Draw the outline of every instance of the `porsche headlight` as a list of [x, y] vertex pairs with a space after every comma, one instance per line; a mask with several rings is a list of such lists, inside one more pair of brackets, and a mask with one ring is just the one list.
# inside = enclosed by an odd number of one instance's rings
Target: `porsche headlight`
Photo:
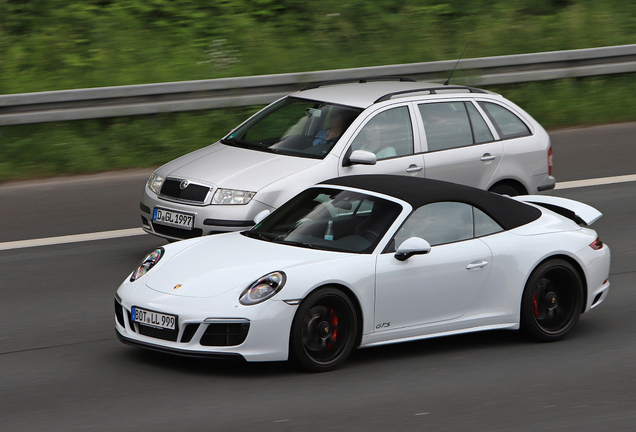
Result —
[[149, 178], [147, 182], [147, 184], [148, 188], [156, 194], [158, 195], [163, 183], [165, 179], [166, 178], [156, 175], [158, 174], [153, 173]]
[[248, 204], [256, 193], [257, 192], [244, 191], [240, 190], [222, 189], [218, 189], [214, 195], [212, 200], [212, 204], [239, 205]]
[[239, 302], [244, 305], [252, 305], [260, 303], [272, 297], [282, 289], [286, 281], [286, 276], [284, 272], [280, 271], [276, 271], [268, 274], [262, 277], [242, 292], [239, 298]]
[[133, 282], [141, 277], [145, 274], [161, 259], [164, 254], [164, 248], [161, 247], [156, 249], [152, 252], [147, 255], [142, 261], [139, 266], [131, 276], [130, 281]]

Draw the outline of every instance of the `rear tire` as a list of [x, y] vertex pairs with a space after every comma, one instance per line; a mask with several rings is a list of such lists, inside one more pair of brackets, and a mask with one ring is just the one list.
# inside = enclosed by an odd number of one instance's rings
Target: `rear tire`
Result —
[[301, 303], [293, 321], [290, 338], [290, 358], [298, 365], [307, 370], [314, 372], [322, 372], [332, 370], [344, 362], [354, 348], [358, 333], [358, 318], [352, 302], [343, 292], [335, 288], [322, 288], [313, 292]]
[[575, 326], [581, 313], [583, 305], [583, 284], [578, 272], [569, 262], [561, 259], [552, 259], [541, 264], [533, 271], [525, 287], [522, 299], [521, 310], [521, 331], [528, 337], [534, 340], [548, 342], [560, 340]]
[[499, 184], [494, 186], [488, 191], [490, 191], [501, 195], [516, 196], [522, 194], [518, 189], [511, 185], [507, 184]]

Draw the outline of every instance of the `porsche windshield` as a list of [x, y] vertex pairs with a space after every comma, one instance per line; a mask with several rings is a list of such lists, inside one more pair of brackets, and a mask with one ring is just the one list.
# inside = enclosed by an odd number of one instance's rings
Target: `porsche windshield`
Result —
[[225, 138], [220, 141], [225, 144], [257, 150], [313, 158], [324, 158], [331, 150], [340, 137], [363, 110], [356, 108], [340, 106], [314, 101], [289, 97], [267, 108]]
[[402, 210], [402, 206], [397, 203], [373, 196], [350, 191], [326, 188], [312, 188], [303, 192], [282, 206], [268, 217], [249, 231], [243, 232], [244, 235], [262, 240], [302, 247], [356, 253], [371, 253]]

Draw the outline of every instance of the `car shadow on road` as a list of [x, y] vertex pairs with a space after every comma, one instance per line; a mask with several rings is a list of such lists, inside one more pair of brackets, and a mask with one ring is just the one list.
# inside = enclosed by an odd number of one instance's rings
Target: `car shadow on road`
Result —
[[[489, 355], [502, 355], [509, 354], [511, 350], [521, 352], [529, 350], [534, 351], [555, 344], [530, 341], [517, 331], [501, 330], [489, 331], [426, 339], [416, 341], [392, 344], [355, 350], [347, 360], [338, 370], [351, 369], [362, 366], [368, 366], [380, 363], [385, 365], [392, 362], [399, 363], [415, 358], [437, 360], [455, 356], [459, 357], [485, 354]], [[133, 363], [137, 366], [155, 368], [170, 372], [182, 373], [190, 375], [211, 376], [271, 377], [306, 373], [289, 362], [259, 362], [249, 363], [241, 361], [222, 360], [188, 357], [122, 346], [121, 360]], [[563, 341], [557, 342], [555, 346], [587, 344], [593, 339], [603, 337], [603, 332], [596, 328], [593, 321], [582, 320]], [[564, 346], [560, 349], [568, 349]]]
[[147, 350], [135, 349], [128, 347], [123, 347], [122, 359], [136, 364], [168, 371], [200, 376], [233, 375], [245, 377], [257, 377], [263, 375], [271, 376], [284, 375], [297, 371], [286, 362], [264, 362], [248, 363], [243, 361], [211, 359], [181, 356]]

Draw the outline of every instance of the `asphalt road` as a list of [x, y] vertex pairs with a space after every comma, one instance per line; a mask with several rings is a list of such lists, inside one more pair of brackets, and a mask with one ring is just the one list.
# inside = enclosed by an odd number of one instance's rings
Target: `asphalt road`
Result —
[[[164, 241], [147, 235], [97, 241], [0, 251], [0, 393], [0, 431], [115, 430], [148, 431], [320, 431], [324, 430], [367, 431], [632, 431], [636, 422], [636, 326], [633, 312], [636, 308], [636, 231], [633, 226], [636, 214], [636, 183], [632, 182], [555, 191], [551, 193], [587, 202], [605, 214], [594, 227], [612, 250], [611, 290], [606, 302], [582, 318], [570, 336], [555, 344], [537, 344], [524, 341], [513, 332], [487, 332], [358, 350], [341, 369], [323, 375], [295, 372], [284, 363], [240, 364], [174, 357], [124, 346], [115, 337], [113, 319], [114, 290], [145, 254]], [[0, 242], [138, 227], [138, 200], [149, 171], [130, 171], [96, 176], [7, 184], [0, 187]], [[636, 173], [636, 123], [552, 132], [557, 181], [568, 181]]]

